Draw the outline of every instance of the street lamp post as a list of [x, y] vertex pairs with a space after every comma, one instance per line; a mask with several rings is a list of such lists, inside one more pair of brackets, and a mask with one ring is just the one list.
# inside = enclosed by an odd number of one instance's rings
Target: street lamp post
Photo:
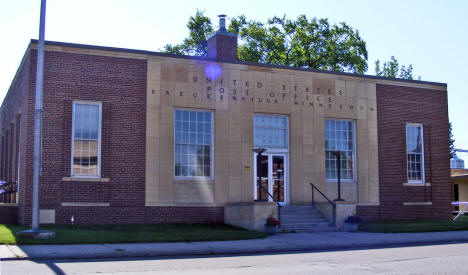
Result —
[[331, 153], [335, 156], [337, 164], [337, 174], [338, 192], [338, 198], [333, 201], [345, 201], [345, 200], [341, 198], [341, 158], [342, 152], [338, 150], [334, 151]]
[[263, 201], [262, 197], [261, 178], [261, 163], [260, 158], [261, 160], [262, 154], [268, 149], [262, 148], [256, 148], [252, 150], [256, 153], [257, 153], [257, 165], [256, 169], [257, 173], [257, 183], [258, 187], [257, 196], [257, 201]]

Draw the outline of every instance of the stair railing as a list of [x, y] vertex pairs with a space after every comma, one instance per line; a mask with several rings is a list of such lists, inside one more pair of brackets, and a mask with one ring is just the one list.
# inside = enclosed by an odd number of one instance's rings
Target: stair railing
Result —
[[[260, 191], [258, 195], [257, 201], [266, 201], [268, 200], [263, 200], [261, 194], [262, 196], [262, 190], [264, 190], [273, 201], [275, 201], [274, 197], [265, 187], [260, 184], [259, 185]], [[281, 204], [279, 202], [279, 194], [278, 196], [278, 200], [276, 201], [278, 208], [277, 206], [278, 212], [278, 220], [280, 223], [281, 225], [281, 221], [280, 212]]]
[[317, 190], [318, 193], [323, 196], [326, 200], [332, 207], [332, 223], [335, 228], [336, 222], [336, 203], [331, 200], [324, 194], [312, 183], [310, 183], [310, 184], [312, 188], [312, 204], [314, 204], [315, 203], [314, 198], [314, 190]]
[[17, 199], [18, 186], [17, 182], [12, 182], [0, 181], [0, 203], [16, 203]]

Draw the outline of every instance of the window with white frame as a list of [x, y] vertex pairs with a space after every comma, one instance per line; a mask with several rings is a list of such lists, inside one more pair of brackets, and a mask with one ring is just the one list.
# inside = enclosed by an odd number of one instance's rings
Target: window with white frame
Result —
[[420, 124], [406, 124], [406, 139], [407, 161], [407, 174], [408, 182], [424, 182], [424, 167], [423, 144], [423, 126]]
[[354, 120], [325, 119], [325, 163], [326, 179], [331, 180], [337, 179], [337, 159], [335, 155], [336, 152], [340, 152], [341, 156], [341, 171], [340, 178], [346, 180], [353, 180], [355, 173], [354, 169], [355, 165], [355, 129]]
[[100, 166], [101, 158], [100, 154], [101, 136], [101, 103], [87, 102], [73, 102], [72, 139], [72, 158], [71, 162], [72, 170], [72, 176], [81, 177], [100, 177]]
[[213, 115], [211, 111], [187, 110], [179, 109], [175, 111], [174, 122], [174, 140], [175, 146], [174, 155], [175, 165], [174, 173], [175, 177], [202, 178], [211, 178], [213, 166]]
[[254, 114], [254, 147], [279, 148], [288, 148], [288, 124], [287, 116], [277, 115], [268, 115]]

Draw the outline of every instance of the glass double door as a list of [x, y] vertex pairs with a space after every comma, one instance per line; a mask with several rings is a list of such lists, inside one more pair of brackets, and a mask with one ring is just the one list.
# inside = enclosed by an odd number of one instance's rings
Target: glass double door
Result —
[[260, 155], [254, 153], [254, 162], [255, 171], [254, 175], [255, 183], [255, 200], [260, 201], [275, 201], [283, 204], [286, 202], [287, 182], [287, 175], [286, 154], [269, 153]]

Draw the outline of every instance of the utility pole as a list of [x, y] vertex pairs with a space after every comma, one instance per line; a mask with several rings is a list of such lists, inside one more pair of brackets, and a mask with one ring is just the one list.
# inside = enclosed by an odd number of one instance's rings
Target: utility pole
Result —
[[45, 40], [44, 42], [45, 30], [45, 22], [46, 0], [41, 0], [40, 22], [37, 61], [36, 85], [35, 100], [35, 117], [34, 140], [33, 176], [33, 189], [32, 212], [32, 230], [39, 230], [39, 207], [40, 195], [39, 197], [40, 190], [41, 156], [42, 123], [42, 115], [43, 107], [42, 109], [43, 85], [44, 59], [44, 48]]
[[46, 0], [41, 0], [38, 49], [37, 52], [37, 66], [36, 81], [35, 104], [35, 118], [33, 164], [33, 183], [32, 206], [32, 229], [30, 230], [22, 231], [18, 233], [21, 237], [38, 238], [42, 239], [49, 238], [55, 238], [55, 233], [53, 232], [40, 230], [39, 228], [40, 220], [39, 222], [40, 204], [40, 187], [41, 165], [42, 116], [43, 106], [42, 101], [43, 95], [43, 79], [44, 69], [45, 23]]

